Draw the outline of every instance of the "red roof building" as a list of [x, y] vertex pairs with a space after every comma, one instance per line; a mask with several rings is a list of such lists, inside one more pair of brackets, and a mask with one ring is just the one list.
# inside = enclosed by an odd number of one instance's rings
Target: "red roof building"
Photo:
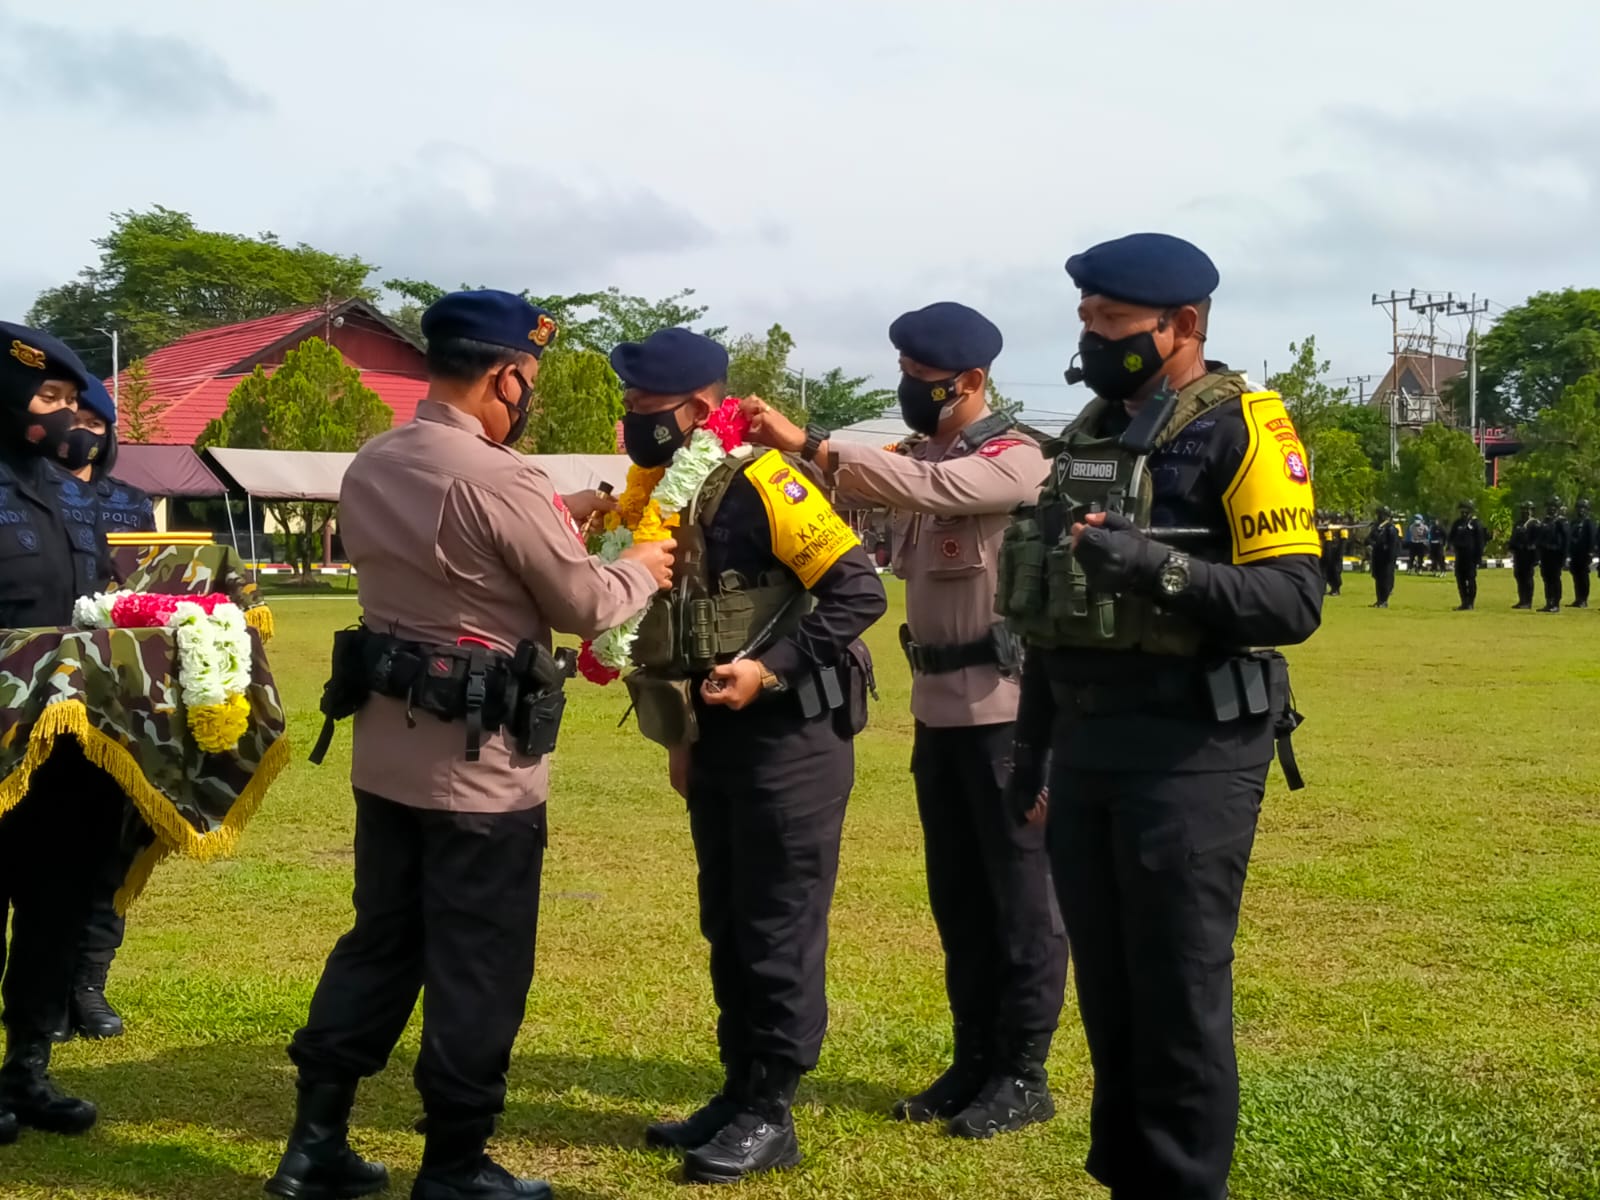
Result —
[[211, 420], [220, 417], [234, 388], [260, 364], [269, 372], [306, 339], [318, 337], [338, 348], [347, 362], [361, 370], [362, 383], [373, 390], [394, 412], [396, 425], [410, 421], [427, 388], [423, 350], [371, 306], [357, 299], [329, 308], [307, 308], [196, 332], [145, 357], [159, 428], [154, 444], [193, 445]]

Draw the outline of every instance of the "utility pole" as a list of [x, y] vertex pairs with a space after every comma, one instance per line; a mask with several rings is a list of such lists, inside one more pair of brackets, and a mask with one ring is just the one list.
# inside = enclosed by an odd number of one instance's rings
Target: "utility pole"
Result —
[[[1410, 302], [1408, 298], [1392, 290], [1388, 298], [1380, 298], [1375, 292], [1371, 299], [1372, 306], [1388, 309], [1391, 319], [1392, 343], [1392, 365], [1388, 398], [1390, 433], [1390, 468], [1398, 467], [1398, 437], [1396, 403], [1399, 379], [1399, 355], [1398, 312], [1401, 304]], [[1414, 288], [1410, 296], [1415, 295]]]
[[1457, 300], [1452, 292], [1448, 292], [1441, 298], [1433, 292], [1423, 293], [1424, 298], [1419, 303], [1417, 291], [1413, 290], [1408, 305], [1411, 311], [1425, 315], [1428, 323], [1429, 394], [1438, 405], [1436, 321], [1439, 313], [1459, 312], [1465, 305]]
[[112, 345], [112, 362], [113, 396], [114, 408], [118, 405], [120, 398], [120, 391], [119, 332], [115, 329], [108, 330], [97, 327], [97, 331], [109, 337]]
[[1480, 302], [1474, 292], [1469, 302], [1457, 305], [1456, 314], [1469, 317], [1469, 332], [1467, 346], [1470, 423], [1475, 443], [1483, 451], [1478, 428], [1477, 405], [1477, 317], [1488, 312], [1489, 303], [1487, 299]]
[[1369, 375], [1345, 377], [1342, 381], [1347, 387], [1352, 384], [1358, 387], [1358, 405], [1365, 405], [1365, 384], [1374, 378]]

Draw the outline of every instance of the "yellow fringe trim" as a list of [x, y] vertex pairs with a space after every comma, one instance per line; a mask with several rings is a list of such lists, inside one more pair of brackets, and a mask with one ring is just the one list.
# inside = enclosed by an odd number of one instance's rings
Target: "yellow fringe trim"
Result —
[[257, 630], [263, 642], [271, 641], [275, 634], [275, 621], [269, 605], [262, 604], [257, 606], [245, 609], [243, 613], [245, 621], [248, 626]]
[[57, 738], [68, 733], [77, 739], [87, 760], [112, 777], [157, 836], [157, 843], [140, 855], [116, 899], [120, 912], [139, 894], [158, 861], [174, 851], [201, 861], [213, 861], [233, 854], [244, 826], [253, 817], [273, 782], [288, 764], [291, 747], [285, 734], [268, 747], [255, 771], [230, 808], [220, 828], [203, 835], [194, 829], [168, 798], [147, 781], [137, 761], [126, 748], [91, 724], [86, 706], [79, 700], [63, 700], [47, 705], [30, 732], [28, 747], [19, 766], [0, 784], [0, 818], [22, 800], [28, 791], [33, 773], [48, 759]]

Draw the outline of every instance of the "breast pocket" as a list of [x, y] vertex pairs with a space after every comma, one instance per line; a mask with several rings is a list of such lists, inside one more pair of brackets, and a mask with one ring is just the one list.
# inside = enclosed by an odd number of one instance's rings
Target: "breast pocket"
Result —
[[958, 517], [929, 519], [922, 534], [929, 541], [924, 560], [928, 565], [928, 575], [935, 580], [956, 581], [967, 579], [984, 571], [994, 559], [1006, 523], [1004, 517]]

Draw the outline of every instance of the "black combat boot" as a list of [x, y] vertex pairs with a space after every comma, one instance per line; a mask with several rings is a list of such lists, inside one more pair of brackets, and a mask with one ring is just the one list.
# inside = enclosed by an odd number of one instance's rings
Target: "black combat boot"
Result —
[[124, 1029], [123, 1020], [107, 1000], [105, 993], [107, 968], [104, 964], [87, 970], [81, 969], [71, 996], [69, 1013], [71, 1029], [83, 1037], [94, 1040], [107, 1039], [122, 1036]]
[[746, 1073], [748, 1069], [739, 1064], [729, 1063], [727, 1069], [723, 1089], [706, 1104], [683, 1120], [658, 1122], [647, 1126], [645, 1134], [647, 1145], [653, 1148], [686, 1151], [696, 1149], [708, 1143], [739, 1112], [739, 1105], [732, 1099], [733, 1081]]
[[919, 1123], [950, 1119], [958, 1114], [972, 1102], [988, 1078], [989, 1047], [986, 1036], [970, 1023], [957, 1022], [955, 1026], [955, 1050], [953, 1064], [924, 1091], [896, 1102], [891, 1112], [895, 1119]]
[[12, 1144], [18, 1139], [20, 1127], [16, 1116], [6, 1108], [0, 1105], [0, 1145]]
[[1012, 1132], [1052, 1118], [1055, 1112], [1045, 1065], [1052, 1034], [1019, 1035], [1012, 1039], [1006, 1051], [997, 1057], [994, 1072], [971, 1103], [951, 1120], [948, 1129], [953, 1136], [976, 1139], [986, 1139], [1000, 1133]]
[[734, 1116], [708, 1143], [686, 1154], [684, 1172], [687, 1181], [699, 1183], [734, 1183], [746, 1177], [795, 1166], [801, 1159], [790, 1107], [802, 1072], [790, 1064], [775, 1059], [758, 1059], [749, 1064], [744, 1080], [734, 1080], [733, 1097], [739, 1108]]
[[297, 1083], [298, 1095], [295, 1122], [275, 1175], [264, 1186], [269, 1194], [301, 1200], [342, 1200], [374, 1194], [388, 1185], [388, 1172], [382, 1164], [365, 1160], [348, 1145], [348, 1123], [356, 1091], [354, 1081], [315, 1081], [302, 1078]]
[[431, 1115], [428, 1120], [422, 1163], [411, 1193], [412, 1200], [549, 1200], [553, 1193], [549, 1184], [541, 1180], [517, 1178], [490, 1158], [486, 1151], [487, 1142], [494, 1130], [494, 1117], [446, 1119]]
[[4, 1063], [0, 1067], [0, 1109], [9, 1110], [19, 1125], [59, 1134], [77, 1134], [89, 1130], [97, 1120], [97, 1110], [91, 1102], [69, 1096], [61, 1091], [48, 1072], [52, 1045], [47, 1035], [23, 1035], [8, 1029]]

